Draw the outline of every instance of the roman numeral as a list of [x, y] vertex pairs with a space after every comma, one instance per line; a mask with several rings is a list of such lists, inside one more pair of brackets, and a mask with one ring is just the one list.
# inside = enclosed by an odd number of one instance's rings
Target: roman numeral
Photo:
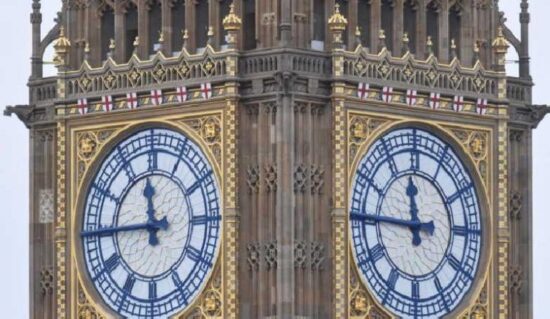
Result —
[[110, 273], [119, 265], [120, 261], [120, 256], [117, 254], [115, 253], [109, 257], [105, 262], [105, 267], [106, 271]]
[[129, 275], [127, 278], [123, 287], [123, 289], [126, 295], [132, 294], [131, 293], [133, 288], [136, 280], [134, 276], [135, 275]]
[[454, 194], [447, 198], [447, 204], [451, 204], [459, 198], [465, 193], [469, 190], [470, 190], [473, 185], [471, 183], [469, 184], [458, 191]]
[[454, 234], [459, 236], [466, 237], [471, 235], [474, 236], [478, 236], [481, 234], [480, 230], [470, 229], [464, 226], [454, 226], [452, 229], [452, 230]]
[[157, 285], [155, 281], [151, 281], [150, 283], [149, 281], [149, 299], [156, 299], [157, 297]]
[[211, 263], [203, 258], [202, 255], [201, 251], [200, 251], [195, 248], [191, 246], [187, 247], [187, 254], [190, 259], [198, 263], [200, 262], [205, 264], [211, 267], [212, 266]]
[[417, 300], [420, 299], [419, 287], [419, 283], [416, 281], [412, 281], [411, 290], [411, 294], [413, 299]]
[[190, 187], [186, 189], [186, 195], [189, 195], [193, 193], [198, 189], [205, 179], [209, 177], [212, 173], [212, 171], [209, 171], [203, 176], [195, 181]]
[[419, 152], [415, 150], [410, 153], [411, 157], [410, 159], [411, 165], [411, 169], [415, 171], [420, 169], [420, 156]]
[[438, 292], [442, 297], [447, 311], [450, 311], [447, 298], [446, 297], [443, 290], [444, 290], [437, 276], [436, 278], [435, 276], [434, 283]]
[[387, 283], [387, 284], [391, 290], [395, 289], [396, 284], [399, 278], [399, 274], [397, 270], [393, 269], [392, 269], [388, 278]]
[[182, 283], [182, 282], [177, 272], [173, 271], [172, 272], [171, 274], [172, 280], [175, 286], [179, 289], [181, 287]]
[[221, 220], [221, 216], [220, 215], [212, 216], [208, 216], [205, 215], [201, 216], [193, 216], [192, 221], [191, 221], [193, 225], [205, 225], [205, 224]]
[[376, 262], [381, 259], [384, 255], [384, 251], [383, 247], [379, 244], [376, 245], [376, 246], [369, 250], [369, 258], [374, 262]]
[[158, 152], [154, 151], [150, 151], [148, 154], [148, 160], [149, 170], [156, 170], [158, 167]]

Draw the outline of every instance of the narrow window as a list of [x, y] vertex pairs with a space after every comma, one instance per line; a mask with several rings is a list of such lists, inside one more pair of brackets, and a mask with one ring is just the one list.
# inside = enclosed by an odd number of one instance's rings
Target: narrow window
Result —
[[358, 7], [358, 26], [361, 33], [361, 41], [364, 47], [370, 47], [370, 32], [371, 10], [371, 0], [359, 0]]
[[408, 33], [409, 43], [409, 49], [411, 53], [416, 54], [416, 43], [417, 39], [416, 32], [416, 28], [417, 24], [416, 21], [418, 6], [417, 0], [408, 0], [404, 5], [404, 32]]
[[196, 35], [195, 33], [196, 45], [197, 49], [206, 47], [208, 37], [207, 36], [209, 24], [208, 0], [198, 0], [196, 3], [195, 26], [196, 30], [195, 29]]
[[107, 5], [101, 13], [101, 60], [106, 59], [109, 51], [110, 40], [114, 38], [114, 9]]
[[382, 21], [381, 26], [385, 33], [386, 39], [386, 44], [387, 48], [391, 51], [393, 50], [393, 0], [382, 0], [382, 7], [381, 11], [382, 15]]
[[186, 15], [185, 6], [185, 0], [176, 0], [173, 5], [172, 12], [171, 10], [172, 18], [172, 47], [173, 51], [178, 52], [182, 49], [183, 43], [183, 32], [185, 29], [185, 13]]
[[243, 0], [244, 10], [243, 20], [244, 34], [244, 49], [246, 50], [255, 49], [257, 45], [256, 40], [256, 31], [255, 29], [256, 25], [255, 21], [256, 9], [255, 5], [257, 0]]
[[433, 44], [433, 51], [435, 56], [438, 56], [438, 49], [439, 27], [438, 19], [439, 15], [439, 8], [436, 2], [434, 0], [428, 4], [427, 9], [427, 36], [430, 36]]
[[159, 44], [158, 41], [160, 34], [162, 26], [162, 10], [160, 1], [155, 1], [151, 6], [149, 13], [149, 54], [154, 54], [158, 49]]
[[[456, 47], [460, 49], [461, 39], [460, 37], [461, 33], [460, 31], [461, 27], [461, 8], [456, 4], [449, 10], [449, 48], [451, 47], [451, 43], [454, 38]], [[460, 58], [460, 50], [457, 49], [456, 52], [458, 57]]]
[[126, 46], [126, 60], [129, 60], [132, 55], [134, 51], [134, 44], [135, 39], [138, 35], [138, 15], [137, 8], [131, 1], [127, 8], [126, 17], [126, 21], [125, 26], [126, 28], [125, 32]]

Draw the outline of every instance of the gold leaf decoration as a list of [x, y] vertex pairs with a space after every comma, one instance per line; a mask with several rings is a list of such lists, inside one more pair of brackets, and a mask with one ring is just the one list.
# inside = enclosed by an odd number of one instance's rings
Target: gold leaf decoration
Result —
[[350, 286], [349, 299], [350, 319], [368, 319], [372, 318], [383, 319], [391, 319], [390, 315], [376, 305], [371, 296], [360, 281], [357, 273], [353, 266], [350, 266]]
[[221, 121], [221, 117], [218, 113], [217, 115], [211, 115], [198, 118], [193, 118], [187, 119], [182, 121], [182, 125], [183, 124], [190, 128], [194, 131], [199, 135], [210, 150], [214, 156], [215, 160], [221, 165], [222, 145], [221, 146], [222, 139], [221, 135], [222, 131]]
[[484, 184], [488, 187], [489, 178], [488, 174], [489, 146], [490, 140], [488, 132], [453, 128], [450, 130], [453, 135], [462, 145], [468, 154], [471, 156]]
[[77, 183], [79, 184], [90, 165], [97, 155], [98, 151], [110, 138], [117, 129], [105, 129], [107, 130], [85, 131], [76, 133], [76, 147], [77, 161], [76, 165], [77, 171]]
[[353, 162], [361, 145], [374, 133], [385, 125], [390, 123], [390, 121], [386, 119], [370, 117], [366, 116], [353, 114], [350, 118], [349, 123], [348, 141], [349, 149], [349, 158], [350, 164]]
[[78, 294], [77, 317], [79, 319], [102, 319], [106, 318], [96, 310], [93, 304], [89, 302], [89, 299], [86, 294], [79, 279], [78, 288]]
[[218, 266], [214, 271], [209, 283], [206, 288], [192, 307], [184, 314], [178, 317], [178, 319], [200, 319], [207, 318], [211, 319], [223, 317], [223, 296], [221, 288], [221, 283], [222, 281], [220, 268]]

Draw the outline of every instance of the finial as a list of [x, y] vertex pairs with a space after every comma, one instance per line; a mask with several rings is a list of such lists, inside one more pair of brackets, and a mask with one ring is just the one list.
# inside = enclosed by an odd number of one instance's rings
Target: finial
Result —
[[409, 42], [410, 42], [409, 36], [407, 32], [406, 31], [403, 35], [402, 40], [402, 54], [404, 55], [408, 52], [410, 52]]
[[189, 36], [188, 29], [186, 29], [181, 33], [183, 33], [183, 37], [182, 35], [183, 41], [183, 47], [184, 49], [187, 48]]
[[139, 36], [136, 36], [134, 42], [133, 41], [134, 50], [134, 54], [137, 54], [137, 51], [140, 44], [140, 41]]
[[116, 45], [115, 41], [112, 37], [110, 40], [109, 49], [108, 57], [113, 58], [114, 56]]
[[346, 18], [340, 13], [340, 6], [337, 2], [334, 7], [334, 12], [332, 16], [328, 19], [329, 29], [332, 31], [340, 31], [340, 32], [344, 31], [346, 27], [348, 22]]
[[378, 34], [379, 44], [379, 51], [382, 51], [385, 47], [386, 49], [386, 40], [385, 31], [382, 29], [380, 29]]
[[161, 31], [159, 31], [158, 45], [157, 52], [161, 52], [163, 49], [165, 40], [164, 37], [164, 33]]
[[356, 46], [358, 46], [362, 45], [361, 38], [361, 32], [359, 26], [356, 26], [355, 34], [355, 38]]
[[90, 47], [89, 42], [86, 41], [84, 51], [84, 60], [87, 61], [89, 60], [90, 56]]
[[509, 45], [505, 38], [503, 31], [503, 27], [499, 26], [498, 28], [497, 35], [492, 44], [493, 48], [494, 49], [496, 53], [501, 53], [506, 54], [509, 47]]
[[61, 66], [67, 63], [66, 58], [70, 49], [71, 45], [70, 41], [66, 38], [65, 34], [65, 30], [63, 26], [60, 26], [59, 36], [54, 45], [54, 49], [56, 53], [56, 57], [55, 59], [57, 66]]
[[479, 42], [477, 41], [474, 42], [473, 53], [473, 64], [477, 63], [479, 61], [480, 57], [480, 49]]
[[452, 39], [451, 40], [451, 47], [450, 45], [451, 53], [451, 59], [457, 58], [458, 57], [457, 52], [457, 46], [454, 38]]
[[209, 26], [207, 34], [208, 39], [207, 42], [210, 46], [211, 45], [213, 44], [214, 32], [213, 26]]
[[242, 21], [240, 17], [236, 15], [235, 11], [235, 7], [234, 3], [230, 3], [230, 10], [227, 16], [225, 16], [222, 22], [225, 31], [236, 31], [240, 30], [242, 25]]
[[434, 54], [433, 47], [433, 43], [432, 38], [433, 37], [429, 36], [427, 38], [427, 44], [426, 42], [428, 55], [432, 55]]

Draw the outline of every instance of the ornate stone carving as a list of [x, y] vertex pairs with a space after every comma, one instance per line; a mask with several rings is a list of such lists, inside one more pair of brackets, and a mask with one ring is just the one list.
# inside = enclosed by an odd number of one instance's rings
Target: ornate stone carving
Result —
[[325, 255], [325, 248], [323, 244], [319, 242], [311, 242], [310, 245], [310, 258], [311, 270], [314, 271], [318, 271], [323, 269], [324, 267]]
[[350, 268], [349, 304], [350, 318], [355, 319], [367, 319], [373, 318], [388, 319], [393, 318], [374, 303], [374, 301], [359, 279], [355, 270]]
[[523, 205], [523, 197], [521, 193], [517, 191], [513, 192], [511, 192], [510, 197], [510, 204], [509, 202], [510, 210], [510, 218], [513, 220], [519, 220], [521, 217], [521, 212]]
[[258, 165], [252, 165], [247, 168], [247, 184], [249, 189], [249, 193], [251, 194], [255, 194], [259, 193], [260, 187], [260, 170]]
[[264, 178], [266, 185], [266, 189], [268, 193], [275, 192], [277, 191], [277, 169], [276, 165], [272, 164], [267, 164], [264, 166], [264, 170], [265, 178]]
[[301, 269], [305, 269], [307, 265], [307, 259], [308, 261], [307, 252], [307, 243], [304, 241], [298, 240], [295, 242], [294, 251], [294, 260], [295, 268]]
[[77, 163], [76, 162], [77, 170], [77, 176], [79, 181], [81, 180], [89, 166], [97, 154], [98, 151], [107, 141], [113, 134], [115, 131], [115, 129], [107, 129], [105, 130], [90, 131], [78, 132], [76, 133]]
[[260, 264], [261, 246], [259, 243], [251, 243], [247, 245], [247, 262], [250, 270], [253, 271], [258, 271], [259, 269]]
[[77, 315], [78, 319], [104, 319], [105, 317], [95, 308], [93, 304], [89, 302], [89, 299], [82, 287], [80, 281], [78, 284], [78, 298]]
[[300, 164], [295, 167], [294, 172], [294, 192], [297, 193], [302, 193], [305, 191], [307, 182], [308, 182], [308, 169], [306, 165], [304, 164]]
[[490, 142], [490, 136], [488, 132], [484, 131], [478, 131], [462, 129], [450, 128], [451, 132], [454, 136], [463, 146], [472, 158], [476, 166], [484, 184], [488, 186], [488, 170]]
[[523, 284], [524, 280], [524, 273], [522, 267], [518, 265], [519, 266], [514, 266], [510, 267], [510, 289], [512, 293], [518, 294], [518, 295], [522, 293]]
[[197, 118], [192, 118], [182, 121], [182, 123], [193, 129], [203, 140], [212, 153], [216, 161], [220, 164], [221, 162], [222, 149], [221, 142], [222, 137], [221, 136], [222, 131], [221, 126], [221, 116], [218, 114], [214, 115], [210, 115]]
[[209, 283], [192, 308], [184, 314], [178, 317], [178, 319], [186, 319], [195, 318], [199, 319], [208, 318], [223, 318], [223, 302], [221, 286], [222, 281], [221, 272], [218, 267], [213, 273]]
[[266, 264], [266, 268], [268, 271], [271, 270], [276, 270], [278, 261], [277, 257], [278, 253], [277, 241], [275, 240], [264, 244], [264, 259]]
[[520, 130], [510, 130], [509, 135], [510, 142], [518, 142], [518, 143], [522, 142], [524, 132]]
[[310, 166], [309, 173], [310, 184], [311, 194], [313, 195], [317, 194], [321, 194], [324, 184], [324, 179], [325, 171], [323, 167], [319, 165], [313, 164]]
[[49, 188], [47, 189], [39, 189], [39, 222], [43, 224], [50, 223], [54, 222], [55, 213], [54, 208], [54, 190]]
[[41, 269], [40, 276], [40, 282], [39, 282], [42, 295], [50, 295], [53, 293], [54, 289], [54, 272], [53, 267], [49, 266], [48, 267], [44, 267]]
[[463, 314], [458, 317], [460, 319], [483, 319], [488, 318], [488, 297], [487, 292], [488, 290], [487, 285], [487, 281], [486, 281], [474, 305], [470, 309], [466, 310]]
[[355, 158], [357, 154], [359, 147], [375, 132], [389, 122], [389, 120], [354, 114], [351, 114], [349, 120], [348, 144], [349, 148], [349, 163], [351, 164]]

